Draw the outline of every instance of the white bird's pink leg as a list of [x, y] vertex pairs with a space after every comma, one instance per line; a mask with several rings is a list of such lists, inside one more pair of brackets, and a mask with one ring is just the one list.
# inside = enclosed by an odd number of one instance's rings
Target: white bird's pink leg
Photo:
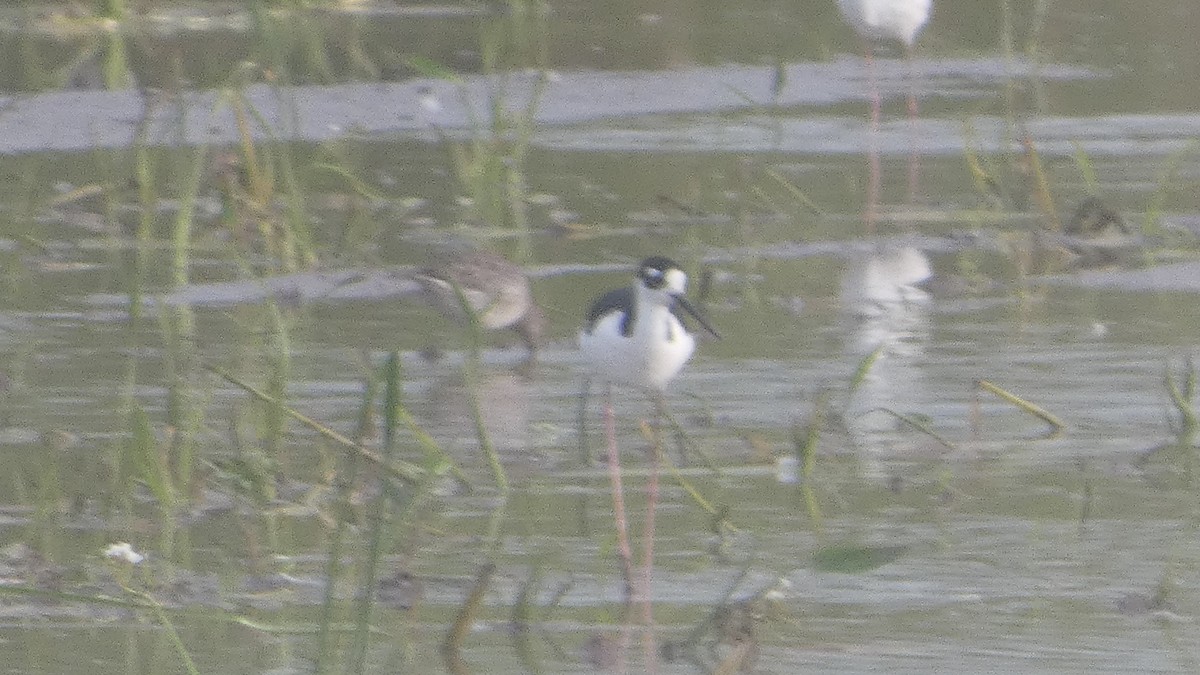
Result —
[[865, 58], [868, 74], [868, 82], [871, 100], [871, 111], [868, 144], [869, 171], [867, 197], [867, 201], [864, 211], [864, 225], [867, 236], [874, 236], [878, 204], [880, 199], [881, 165], [879, 153], [878, 139], [881, 116], [881, 101], [878, 85], [872, 45], [867, 41], [865, 49]]

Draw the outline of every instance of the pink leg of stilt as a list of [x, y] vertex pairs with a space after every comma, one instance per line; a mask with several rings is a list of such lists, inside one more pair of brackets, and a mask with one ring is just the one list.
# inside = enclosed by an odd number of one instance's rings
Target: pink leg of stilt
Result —
[[626, 602], [631, 601], [633, 594], [633, 580], [631, 547], [629, 543], [627, 522], [623, 496], [622, 478], [615, 435], [615, 417], [612, 405], [611, 385], [606, 385], [604, 417], [608, 451], [608, 462], [613, 498], [614, 517], [617, 530], [617, 544], [624, 578]]
[[916, 67], [911, 46], [907, 46], [905, 51], [909, 69], [909, 88], [907, 100], [907, 108], [909, 119], [909, 143], [908, 182], [908, 201], [910, 205], [915, 203], [919, 188], [919, 181], [920, 163], [917, 138], [918, 108], [916, 93], [916, 82], [917, 78]]
[[872, 46], [868, 43], [866, 47], [865, 56], [871, 100], [871, 111], [868, 143], [869, 171], [867, 202], [864, 211], [864, 225], [867, 236], [874, 236], [876, 229], [876, 214], [880, 197], [881, 169], [878, 141], [881, 113], [881, 103], [877, 80]]
[[651, 450], [651, 465], [647, 488], [647, 504], [643, 535], [643, 572], [641, 589], [643, 608], [643, 623], [645, 628], [644, 655], [647, 672], [657, 672], [657, 649], [653, 625], [652, 576], [654, 555], [655, 519], [659, 488], [659, 466], [661, 447], [660, 431], [661, 427], [663, 401], [659, 398], [655, 403], [657, 413], [654, 427], [654, 437]]
[[650, 604], [652, 585], [653, 552], [655, 532], [655, 517], [659, 486], [659, 448], [655, 447], [652, 451], [650, 473], [647, 486], [647, 511], [644, 525], [643, 542], [643, 569], [641, 593], [644, 604], [643, 618], [648, 625], [652, 622], [652, 608]]

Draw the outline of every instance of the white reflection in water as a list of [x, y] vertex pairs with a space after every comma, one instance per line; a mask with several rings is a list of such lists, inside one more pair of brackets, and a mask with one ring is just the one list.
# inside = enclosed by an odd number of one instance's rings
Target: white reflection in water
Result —
[[910, 312], [928, 302], [930, 296], [919, 286], [933, 277], [932, 269], [926, 255], [914, 246], [894, 246], [877, 249], [853, 259], [842, 278], [840, 300], [844, 311], [853, 316], [877, 316]]
[[924, 399], [919, 392], [925, 387], [921, 367], [929, 336], [929, 317], [930, 295], [920, 286], [934, 276], [929, 261], [923, 252], [911, 246], [892, 246], [873, 250], [852, 260], [842, 277], [840, 300], [846, 328], [845, 352], [857, 362], [877, 350], [881, 351], [854, 393], [846, 413], [846, 422], [856, 441], [866, 448], [885, 451], [883, 434], [897, 430], [897, 419], [879, 409], [885, 409], [905, 414], [912, 401]]

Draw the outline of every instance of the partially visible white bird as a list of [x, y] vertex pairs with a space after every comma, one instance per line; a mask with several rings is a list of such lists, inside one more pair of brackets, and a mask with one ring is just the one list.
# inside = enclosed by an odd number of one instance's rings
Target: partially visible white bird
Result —
[[[932, 8], [932, 0], [837, 0], [838, 7], [846, 21], [864, 39], [871, 103], [870, 177], [868, 183], [868, 202], [864, 216], [869, 235], [874, 233], [875, 210], [879, 200], [880, 164], [875, 140], [880, 122], [880, 97], [876, 81], [873, 53], [873, 42], [893, 40], [903, 44], [911, 68], [913, 46], [918, 35], [928, 21]], [[914, 86], [910, 83], [907, 105], [913, 137], [908, 172], [908, 197], [910, 202], [914, 201], [918, 189], [919, 169], [916, 159], [915, 124], [918, 112]]]
[[896, 40], [902, 43], [906, 49], [911, 49], [920, 31], [928, 21], [932, 7], [932, 0], [837, 0], [838, 7], [846, 20], [864, 39], [871, 41]]

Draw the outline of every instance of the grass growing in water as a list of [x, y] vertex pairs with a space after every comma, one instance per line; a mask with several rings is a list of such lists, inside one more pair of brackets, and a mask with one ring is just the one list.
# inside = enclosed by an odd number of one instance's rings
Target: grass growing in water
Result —
[[[536, 114], [547, 82], [548, 8], [542, 0], [509, 0], [506, 9], [483, 23], [480, 36], [483, 75], [489, 80], [486, 105], [482, 111], [472, 100], [463, 80], [454, 72], [427, 59], [416, 57], [407, 58], [408, 66], [425, 76], [447, 80], [456, 84], [469, 119], [470, 131], [466, 140], [442, 136], [455, 177], [466, 194], [469, 207], [468, 222], [524, 232], [528, 227], [525, 166], [536, 121]], [[513, 105], [514, 72], [519, 74], [528, 70], [535, 71], [525, 100]]]
[[975, 395], [971, 411], [971, 426], [974, 437], [978, 439], [980, 435], [980, 413], [979, 392], [988, 392], [1011, 404], [1021, 410], [1045, 422], [1049, 427], [1046, 436], [1051, 437], [1058, 435], [1067, 426], [1059, 418], [1039, 406], [1020, 397], [986, 380], [977, 380], [974, 387]]
[[[240, 254], [245, 255], [258, 247], [272, 259], [275, 272], [291, 272], [311, 266], [317, 259], [301, 182], [294, 165], [289, 144], [279, 141], [274, 130], [252, 105], [245, 91], [245, 79], [251, 69], [245, 68], [235, 75], [222, 97], [222, 105], [228, 105], [235, 119], [239, 141], [234, 152], [223, 157], [219, 178], [227, 206], [227, 223], [232, 229], [233, 241], [240, 244]], [[267, 143], [255, 140], [255, 128], [267, 135]]]
[[1168, 424], [1173, 438], [1143, 453], [1138, 463], [1143, 465], [1153, 458], [1165, 454], [1171, 460], [1178, 463], [1188, 481], [1194, 480], [1196, 461], [1196, 435], [1200, 427], [1200, 420], [1195, 407], [1195, 399], [1197, 388], [1197, 372], [1192, 361], [1189, 357], [1185, 363], [1182, 374], [1176, 374], [1169, 366], [1164, 373], [1164, 383], [1172, 413], [1168, 418]]
[[481, 450], [492, 471], [496, 486], [502, 497], [507, 497], [509, 490], [509, 483], [505, 471], [485, 426], [479, 399], [479, 384], [480, 352], [482, 341], [482, 328], [478, 314], [473, 308], [463, 289], [452, 279], [448, 279], [461, 309], [468, 320], [469, 346], [469, 355], [463, 367], [463, 372], [468, 403], [470, 410], [472, 421]]

